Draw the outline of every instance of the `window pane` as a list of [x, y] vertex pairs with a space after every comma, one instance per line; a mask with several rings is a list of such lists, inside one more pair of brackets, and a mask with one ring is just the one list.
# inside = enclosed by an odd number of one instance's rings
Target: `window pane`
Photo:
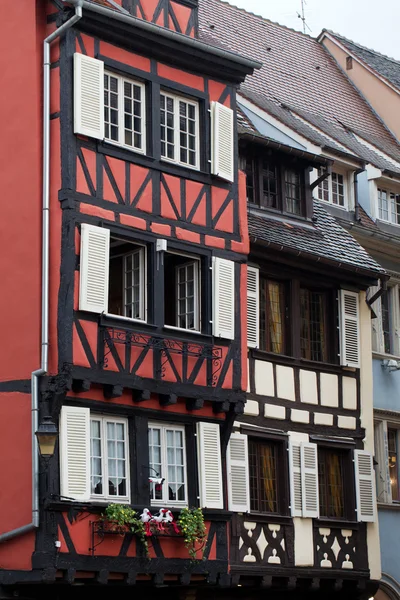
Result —
[[383, 220], [388, 221], [389, 219], [389, 208], [388, 203], [387, 192], [384, 190], [378, 188], [378, 210], [379, 218]]
[[[152, 427], [149, 430], [149, 477], [165, 477], [166, 475], [163, 471], [161, 461], [161, 429]], [[150, 483], [150, 498], [153, 500], [163, 500], [162, 487], [158, 488], [154, 483]]]
[[399, 501], [398, 469], [397, 457], [398, 453], [397, 434], [397, 429], [388, 428], [388, 446], [389, 472], [391, 489], [392, 497], [392, 501]]
[[344, 206], [344, 180], [343, 175], [336, 173], [332, 173], [331, 177], [332, 181], [332, 202], [337, 205]]
[[177, 291], [177, 326], [187, 329], [198, 329], [198, 310], [196, 305], [197, 269], [197, 263], [193, 262], [178, 266], [176, 269]]
[[103, 491], [103, 474], [102, 461], [101, 438], [101, 421], [92, 419], [90, 424], [91, 428], [91, 437], [90, 441], [91, 449], [91, 495], [102, 495]]
[[[329, 197], [329, 179], [328, 177], [318, 184], [318, 199], [324, 201], [329, 202], [330, 198]], [[318, 178], [322, 176], [325, 171], [321, 166], [318, 170]]]
[[174, 100], [171, 98], [161, 94], [160, 114], [161, 124], [161, 139], [168, 143], [162, 144], [161, 155], [168, 158], [175, 159], [174, 134], [175, 121], [174, 116]]
[[276, 166], [267, 159], [263, 159], [262, 164], [262, 187], [261, 204], [266, 207], [277, 209], [279, 208], [278, 203], [278, 179], [277, 170]]
[[274, 513], [278, 512], [278, 492], [277, 469], [277, 445], [271, 442], [258, 442], [251, 440], [249, 442], [249, 466], [250, 488], [250, 503], [252, 511]]
[[285, 333], [285, 313], [286, 309], [285, 286], [283, 283], [262, 278], [260, 280], [260, 348], [263, 350], [280, 354], [286, 354]]
[[290, 214], [299, 215], [301, 214], [301, 184], [300, 175], [297, 171], [290, 169], [284, 169], [285, 195], [285, 205], [284, 210]]
[[144, 319], [144, 280], [143, 249], [139, 249], [128, 255], [124, 256], [124, 315], [131, 318]]
[[344, 518], [344, 497], [343, 474], [343, 453], [329, 449], [318, 447], [318, 466], [319, 488], [319, 495], [320, 515], [324, 517], [340, 518]]
[[390, 319], [390, 302], [389, 291], [387, 291], [382, 294], [381, 299], [382, 322], [382, 326], [384, 342], [384, 353], [391, 353], [391, 342]]
[[254, 203], [256, 201], [255, 196], [254, 178], [255, 174], [255, 162], [252, 158], [246, 157], [246, 186], [247, 198], [248, 202]]
[[327, 361], [326, 320], [326, 294], [322, 292], [318, 292], [302, 288], [300, 289], [300, 307], [301, 329], [300, 335], [301, 357], [309, 360], [318, 361]]
[[126, 461], [126, 437], [125, 424], [106, 420], [107, 442], [107, 457], [108, 479], [108, 496], [127, 496], [127, 487], [126, 480], [127, 476]]
[[104, 108], [105, 130], [105, 137], [110, 140], [119, 142], [118, 117], [119, 119], [118, 100], [118, 79], [107, 74], [104, 74]]

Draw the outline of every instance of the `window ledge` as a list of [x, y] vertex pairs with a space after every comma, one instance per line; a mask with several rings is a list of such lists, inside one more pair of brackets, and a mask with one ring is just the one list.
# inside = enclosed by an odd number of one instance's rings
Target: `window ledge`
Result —
[[346, 374], [356, 372], [356, 368], [354, 371], [340, 365], [326, 362], [326, 363], [297, 358], [285, 355], [276, 354], [257, 349], [249, 349], [249, 353], [252, 358], [265, 361], [269, 361], [290, 366], [335, 373], [341, 373], [346, 372]]
[[134, 319], [118, 315], [114, 315], [109, 313], [101, 313], [99, 322], [100, 326], [109, 327], [116, 327], [133, 329], [136, 331], [140, 328], [152, 330], [156, 330], [157, 326], [142, 320]]
[[400, 511], [400, 502], [394, 502], [390, 503], [382, 502], [377, 502], [378, 510], [381, 509], [385, 509], [397, 511]]
[[382, 353], [373, 351], [372, 353], [372, 357], [376, 359], [385, 360], [391, 360], [389, 359], [398, 360], [396, 361], [400, 360], [400, 356], [398, 355]]

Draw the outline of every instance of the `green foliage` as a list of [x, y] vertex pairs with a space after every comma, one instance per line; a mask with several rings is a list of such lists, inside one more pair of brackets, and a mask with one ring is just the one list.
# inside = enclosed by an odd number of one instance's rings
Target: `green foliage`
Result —
[[102, 515], [103, 519], [115, 524], [119, 527], [128, 529], [138, 537], [142, 543], [145, 549], [146, 555], [148, 555], [148, 545], [144, 523], [137, 516], [137, 512], [130, 507], [131, 506], [113, 503], [115, 504], [109, 504], [106, 509], [104, 514]]
[[[186, 508], [182, 509], [178, 518], [177, 523], [181, 530], [184, 537], [184, 544], [188, 549], [190, 557], [194, 560], [197, 559], [197, 554], [199, 551], [203, 552], [206, 538], [206, 529], [203, 514], [201, 508], [191, 509]], [[201, 546], [196, 548], [196, 546], [200, 545]]]

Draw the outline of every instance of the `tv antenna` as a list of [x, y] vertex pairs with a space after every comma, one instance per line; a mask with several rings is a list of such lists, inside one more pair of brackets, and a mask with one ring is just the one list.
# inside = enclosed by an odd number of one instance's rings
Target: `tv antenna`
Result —
[[298, 18], [301, 19], [301, 20], [303, 24], [303, 33], [305, 34], [307, 28], [311, 33], [311, 29], [306, 22], [305, 11], [306, 0], [301, 0], [301, 15], [298, 11], [297, 14]]

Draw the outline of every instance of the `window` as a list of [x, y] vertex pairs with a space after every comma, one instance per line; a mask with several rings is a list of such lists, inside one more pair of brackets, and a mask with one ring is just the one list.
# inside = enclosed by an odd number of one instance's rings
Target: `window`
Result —
[[90, 470], [91, 494], [92, 498], [119, 500], [129, 500], [129, 484], [128, 475], [129, 471], [128, 458], [129, 454], [128, 445], [127, 420], [93, 415], [90, 419]]
[[173, 504], [174, 506], [187, 504], [187, 499], [185, 434], [184, 427], [172, 425], [171, 426], [152, 423], [149, 426], [149, 460], [150, 476], [158, 476], [164, 478], [165, 480], [162, 486], [157, 486], [152, 482], [150, 492], [152, 505]]
[[286, 354], [286, 308], [287, 304], [286, 291], [286, 287], [284, 283], [260, 277], [260, 348], [266, 351], [281, 354]]
[[345, 514], [344, 474], [344, 468], [345, 452], [323, 447], [318, 447], [318, 467], [319, 489], [320, 516], [330, 518], [343, 518]]
[[346, 70], [351, 70], [353, 67], [353, 58], [351, 56], [347, 56], [346, 59]]
[[248, 448], [249, 468], [250, 496], [250, 507], [251, 511], [267, 513], [279, 513], [278, 489], [279, 483], [278, 446], [275, 442], [254, 440], [250, 439]]
[[104, 132], [106, 140], [140, 152], [145, 152], [145, 89], [143, 84], [106, 72], [104, 76]]
[[391, 496], [393, 502], [398, 502], [400, 498], [399, 495], [398, 458], [398, 430], [394, 428], [388, 428], [388, 465], [390, 482]]
[[110, 244], [108, 307], [109, 313], [123, 316], [135, 319], [146, 320], [146, 296], [145, 292], [146, 286], [145, 278], [146, 268], [146, 258], [145, 247], [132, 244], [116, 238], [112, 238]]
[[[400, 287], [398, 283], [389, 287], [372, 305], [374, 313], [372, 321], [372, 348], [374, 352], [393, 355], [400, 356]], [[377, 287], [370, 288], [369, 295], [370, 299], [374, 295], [379, 288]]]
[[199, 169], [199, 108], [198, 103], [176, 96], [162, 92], [160, 96], [161, 145], [161, 157], [166, 160], [193, 168]]
[[301, 357], [305, 359], [316, 361], [327, 361], [326, 331], [326, 314], [327, 302], [326, 293], [303, 288], [300, 288], [300, 335]]
[[[346, 179], [345, 175], [337, 172], [333, 172], [319, 184], [317, 190], [317, 196], [319, 200], [325, 201], [333, 204], [337, 206], [345, 207], [347, 204], [347, 197]], [[322, 175], [324, 171], [321, 167], [318, 171], [318, 178]]]
[[305, 216], [305, 189], [304, 170], [299, 167], [290, 166], [279, 163], [271, 156], [256, 156], [246, 156], [246, 180], [247, 196], [248, 202], [253, 203], [261, 207], [270, 209], [276, 211], [297, 216]]
[[164, 287], [165, 309], [165, 324], [171, 326], [178, 327], [183, 329], [200, 331], [200, 260], [185, 256], [167, 252], [164, 258]]
[[382, 220], [393, 224], [400, 225], [400, 193], [394, 192], [396, 191], [380, 188], [378, 188], [378, 218]]

